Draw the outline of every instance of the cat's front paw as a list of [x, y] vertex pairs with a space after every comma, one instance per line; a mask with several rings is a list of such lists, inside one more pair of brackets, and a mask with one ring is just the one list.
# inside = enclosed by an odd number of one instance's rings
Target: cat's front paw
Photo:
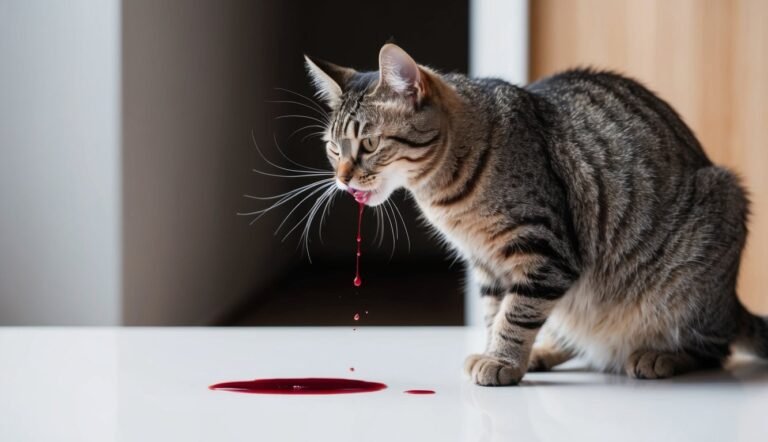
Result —
[[517, 366], [508, 362], [495, 357], [483, 354], [474, 354], [467, 357], [465, 364], [465, 371], [476, 384], [486, 386], [514, 385], [518, 383], [524, 374], [524, 371]]

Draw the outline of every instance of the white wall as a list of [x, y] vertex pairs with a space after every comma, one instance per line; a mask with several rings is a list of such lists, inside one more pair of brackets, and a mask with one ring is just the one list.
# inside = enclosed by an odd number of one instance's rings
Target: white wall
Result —
[[117, 324], [120, 314], [120, 251], [119, 86], [119, 4], [117, 0], [74, 0], [0, 1], [0, 325], [29, 324]]
[[528, 81], [529, 57], [529, 5], [528, 0], [471, 0], [470, 9], [470, 72], [473, 77], [498, 77], [519, 85], [523, 85]]
[[163, 325], [212, 323], [276, 276], [291, 255], [260, 243], [271, 224], [248, 225], [248, 220], [234, 214], [250, 207], [242, 195], [256, 190], [276, 194], [276, 180], [260, 181], [250, 170], [257, 163], [250, 136], [253, 129], [259, 139], [269, 140], [272, 135], [262, 108], [275, 83], [269, 61], [275, 59], [279, 35], [270, 21], [279, 15], [278, 1], [252, 2], [245, 0], [195, 2], [138, 0], [0, 1], [0, 325]]

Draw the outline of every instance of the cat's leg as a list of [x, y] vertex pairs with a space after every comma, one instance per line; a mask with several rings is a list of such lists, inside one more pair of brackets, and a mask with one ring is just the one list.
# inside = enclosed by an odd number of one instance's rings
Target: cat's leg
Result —
[[491, 328], [488, 345], [485, 354], [470, 355], [465, 362], [465, 370], [476, 384], [488, 386], [517, 384], [527, 370], [530, 353], [534, 341], [539, 330], [543, 325], [549, 313], [553, 308], [559, 296], [550, 299], [526, 296], [518, 293], [508, 292], [500, 302], [499, 311], [494, 318]]
[[528, 371], [548, 371], [557, 366], [571, 359], [575, 356], [574, 352], [559, 344], [546, 329], [549, 325], [541, 332], [536, 343], [534, 344], [528, 365]]
[[538, 333], [557, 303], [578, 278], [575, 261], [567, 243], [539, 225], [530, 226], [509, 228], [509, 236], [497, 235], [499, 250], [496, 279], [497, 283], [487, 289], [481, 288], [481, 293], [501, 298], [491, 324], [486, 351], [482, 354], [469, 356], [465, 363], [465, 370], [476, 384], [489, 386], [498, 385], [510, 385], [518, 383], [527, 370], [532, 347]]
[[472, 286], [468, 288], [468, 293], [473, 296], [480, 296], [483, 307], [483, 321], [488, 332], [489, 338], [493, 322], [499, 310], [500, 302], [505, 291], [494, 277], [480, 267], [475, 266], [468, 270], [468, 283]]
[[649, 350], [638, 350], [631, 354], [625, 364], [625, 371], [628, 376], [639, 379], [658, 379], [665, 378], [704, 368], [712, 368], [720, 365], [720, 360], [714, 358], [698, 357], [686, 352], [672, 352]]
[[546, 347], [534, 347], [528, 364], [528, 371], [533, 372], [539, 372], [548, 371], [557, 366], [566, 362], [574, 357], [574, 354], [569, 350], [561, 348], [548, 346]]

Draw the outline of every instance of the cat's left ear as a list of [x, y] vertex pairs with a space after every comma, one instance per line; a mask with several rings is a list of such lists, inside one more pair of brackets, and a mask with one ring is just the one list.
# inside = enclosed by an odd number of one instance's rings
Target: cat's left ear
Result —
[[398, 46], [394, 44], [388, 43], [381, 48], [379, 56], [380, 78], [379, 87], [385, 86], [398, 94], [411, 100], [417, 105], [423, 100], [427, 93], [427, 79], [426, 75], [413, 59], [402, 49]]
[[343, 67], [315, 58], [310, 57], [305, 54], [304, 56], [307, 70], [314, 85], [317, 91], [317, 95], [332, 108], [336, 108], [340, 103], [344, 88], [346, 83], [356, 72], [354, 69]]

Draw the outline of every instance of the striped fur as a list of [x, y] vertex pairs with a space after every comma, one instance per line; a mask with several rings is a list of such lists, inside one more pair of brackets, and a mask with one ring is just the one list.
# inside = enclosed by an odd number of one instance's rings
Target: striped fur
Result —
[[[380, 73], [327, 72], [325, 77], [336, 78], [341, 95], [328, 99], [334, 112], [326, 134], [330, 159], [341, 185], [373, 192], [369, 204], [380, 204], [398, 187], [409, 189], [427, 221], [464, 260], [487, 305], [488, 344], [485, 353], [467, 358], [466, 370], [478, 385], [516, 384], [528, 369], [547, 369], [579, 354], [600, 370], [624, 371], [632, 377], [657, 378], [723, 362], [736, 341], [768, 357], [768, 322], [749, 314], [738, 302], [734, 289], [745, 236], [748, 201], [738, 179], [730, 172], [711, 163], [695, 137], [670, 106], [635, 81], [612, 73], [583, 70], [568, 71], [521, 88], [496, 79], [471, 79], [459, 74], [443, 75], [415, 63], [399, 48], [390, 44], [382, 48]], [[375, 137], [378, 148], [371, 153], [360, 148], [366, 137]], [[320, 91], [326, 97], [334, 93], [332, 88]], [[533, 347], [541, 329], [541, 343]]]

